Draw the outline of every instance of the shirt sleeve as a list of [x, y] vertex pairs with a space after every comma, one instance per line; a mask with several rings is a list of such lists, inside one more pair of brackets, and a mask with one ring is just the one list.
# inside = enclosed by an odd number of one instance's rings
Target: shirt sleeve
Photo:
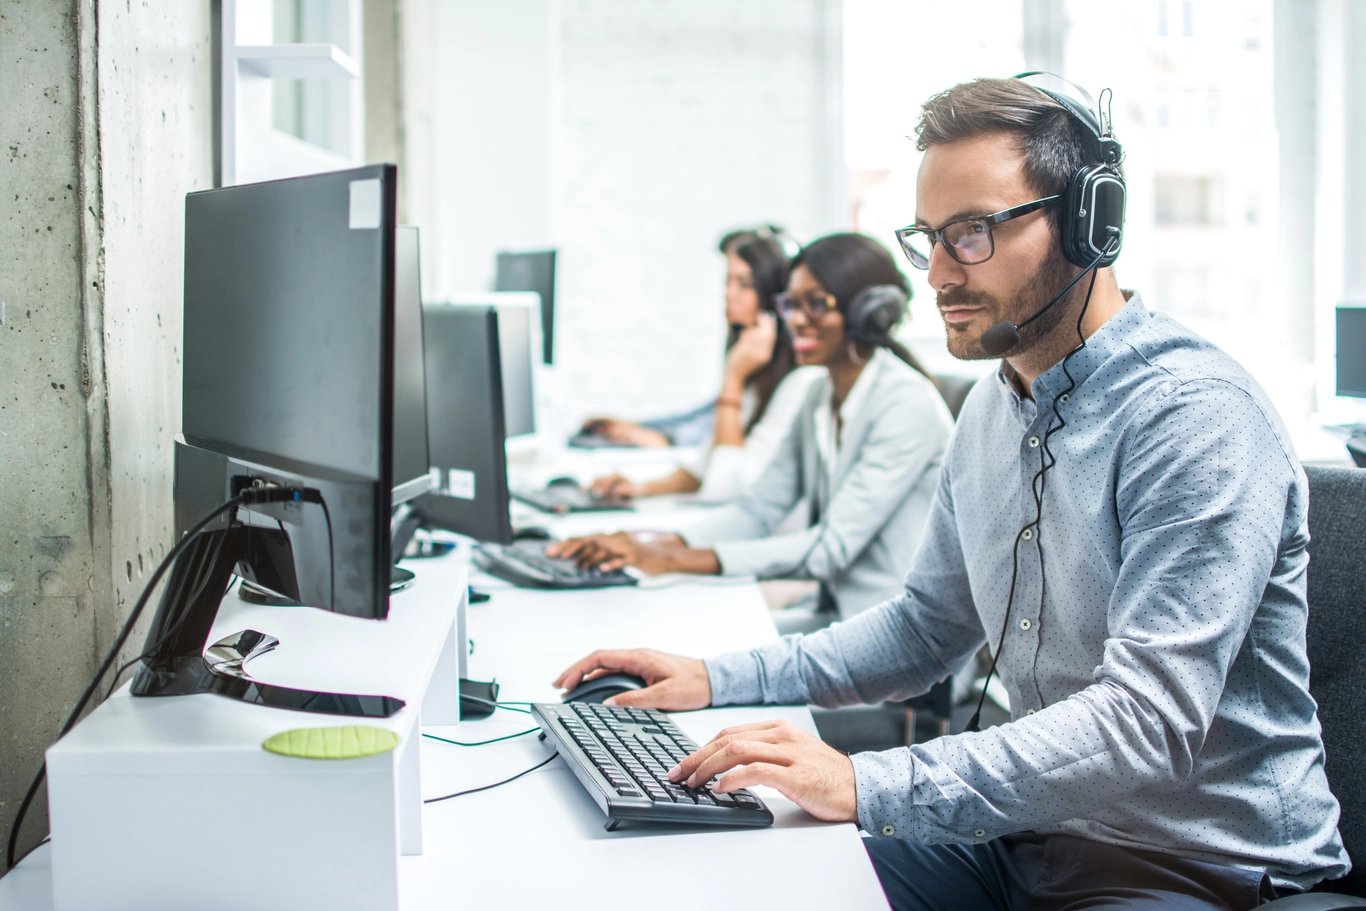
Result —
[[907, 576], [905, 593], [846, 621], [805, 636], [790, 636], [751, 651], [733, 653], [706, 660], [714, 704], [782, 704], [801, 703], [833, 706], [911, 697], [925, 692], [979, 648], [984, 637], [972, 603], [958, 536], [947, 469], [941, 476], [923, 540]]
[[1114, 508], [1121, 530], [1116, 583], [1105, 604], [1108, 634], [1091, 684], [1063, 700], [1001, 726], [942, 738], [909, 748], [854, 756], [860, 821], [867, 830], [925, 842], [975, 842], [1088, 814], [1158, 780], [1180, 781], [1190, 775], [1215, 716], [1232, 663], [1246, 637], [1278, 556], [1290, 489], [1302, 476], [1267, 416], [1248, 392], [1218, 379], [1168, 384], [1126, 428]]

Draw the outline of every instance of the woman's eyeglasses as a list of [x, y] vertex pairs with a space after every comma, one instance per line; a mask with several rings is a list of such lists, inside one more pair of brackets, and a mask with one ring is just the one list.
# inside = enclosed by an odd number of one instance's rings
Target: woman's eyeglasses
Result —
[[1060, 200], [1060, 194], [1039, 199], [989, 215], [966, 218], [951, 222], [938, 229], [910, 226], [899, 229], [895, 232], [902, 250], [915, 268], [927, 271], [934, 244], [942, 242], [949, 255], [962, 265], [975, 265], [989, 260], [994, 253], [993, 227], [1051, 205]]
[[827, 293], [809, 292], [805, 294], [795, 294], [785, 292], [774, 295], [773, 301], [778, 313], [785, 319], [789, 319], [800, 310], [810, 322], [819, 321], [826, 313], [836, 308], [836, 300], [833, 294]]

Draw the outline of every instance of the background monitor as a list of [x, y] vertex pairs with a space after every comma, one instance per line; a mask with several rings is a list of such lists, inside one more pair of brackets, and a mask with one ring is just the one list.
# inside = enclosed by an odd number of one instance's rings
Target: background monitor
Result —
[[531, 437], [536, 432], [538, 360], [536, 352], [540, 350], [540, 321], [535, 317], [539, 304], [534, 294], [521, 293], [463, 294], [451, 299], [450, 305], [483, 309], [493, 306], [498, 310], [501, 372], [504, 408], [504, 429], [508, 440]]
[[427, 411], [427, 385], [424, 364], [424, 335], [422, 303], [420, 287], [419, 230], [413, 226], [397, 226], [395, 233], [394, 309], [395, 338], [393, 371], [394, 379], [393, 446], [393, 499], [396, 504], [409, 499], [431, 488]]
[[1366, 307], [1336, 307], [1336, 395], [1366, 398]]
[[423, 525], [449, 530], [482, 541], [506, 544], [512, 540], [506, 460], [499, 313], [496, 308], [428, 304], [424, 309], [424, 332], [427, 372], [429, 379], [428, 420], [432, 462], [438, 473], [437, 488], [412, 504]]
[[[395, 166], [380, 166], [193, 193], [186, 197], [182, 435], [176, 445], [175, 500], [177, 528], [182, 533], [233, 495], [298, 492], [285, 500], [248, 505], [198, 537], [176, 564], [147, 638], [147, 652], [132, 689], [139, 696], [207, 691], [292, 708], [363, 715], [392, 714], [401, 700], [280, 688], [252, 680], [239, 668], [231, 674], [204, 661], [203, 646], [232, 572], [287, 599], [357, 617], [384, 618], [389, 606], [391, 511], [396, 498], [418, 496], [431, 483], [396, 475], [395, 425], [416, 399], [411, 352], [399, 352], [401, 334], [412, 345], [412, 324], [396, 315]], [[246, 657], [274, 646], [259, 633], [230, 645]]]
[[556, 250], [516, 252], [500, 252], [496, 254], [496, 262], [494, 290], [502, 292], [517, 291], [535, 292], [539, 297], [542, 348], [541, 357], [543, 364], [553, 364], [554, 314], [556, 275]]

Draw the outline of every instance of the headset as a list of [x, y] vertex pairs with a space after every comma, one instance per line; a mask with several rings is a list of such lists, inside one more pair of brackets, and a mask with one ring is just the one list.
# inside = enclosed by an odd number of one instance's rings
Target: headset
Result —
[[875, 346], [885, 346], [889, 342], [892, 329], [904, 318], [909, 302], [909, 293], [904, 289], [894, 284], [882, 284], [867, 287], [857, 293], [844, 310], [845, 334], [849, 341]]
[[[1079, 267], [1104, 268], [1112, 264], [1120, 253], [1127, 194], [1124, 178], [1120, 170], [1124, 155], [1122, 146], [1114, 137], [1108, 114], [1102, 120], [1084, 90], [1052, 74], [1039, 71], [1027, 71], [1014, 77], [1057, 103], [1084, 128], [1083, 145], [1089, 162], [1073, 173], [1063, 195], [1061, 234], [1063, 252], [1069, 262]], [[1067, 93], [1040, 84], [1046, 80], [1054, 80], [1084, 98], [1086, 103]]]

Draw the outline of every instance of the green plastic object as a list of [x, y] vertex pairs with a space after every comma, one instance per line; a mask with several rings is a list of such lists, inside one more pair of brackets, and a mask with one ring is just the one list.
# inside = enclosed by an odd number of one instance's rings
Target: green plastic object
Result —
[[378, 727], [362, 725], [299, 728], [283, 731], [268, 738], [262, 745], [265, 750], [281, 755], [306, 759], [339, 760], [359, 758], [390, 752], [398, 745], [400, 737], [392, 731]]

